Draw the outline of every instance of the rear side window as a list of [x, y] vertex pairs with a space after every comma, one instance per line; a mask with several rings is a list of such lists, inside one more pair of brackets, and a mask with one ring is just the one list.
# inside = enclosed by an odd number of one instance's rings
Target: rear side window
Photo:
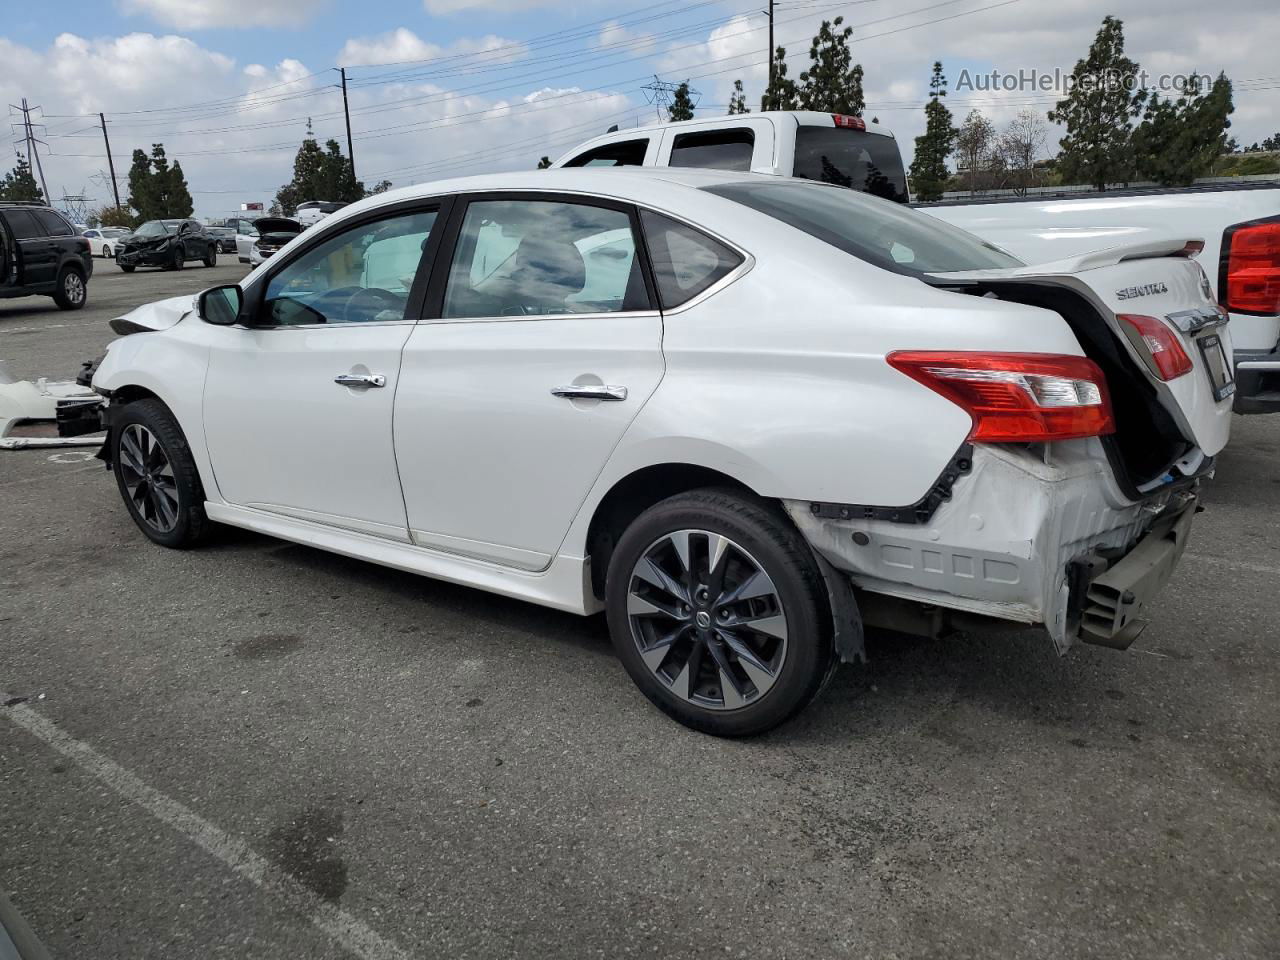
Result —
[[31, 212], [37, 219], [48, 236], [56, 237], [65, 236], [74, 236], [75, 232], [68, 222], [58, 214], [50, 210], [36, 210]]
[[754, 133], [749, 127], [701, 132], [685, 133], [676, 136], [671, 153], [669, 165], [673, 167], [690, 167], [742, 171], [750, 171], [754, 145]]
[[606, 166], [642, 166], [649, 143], [648, 137], [635, 140], [606, 144], [584, 152], [565, 163], [565, 167]]
[[897, 143], [893, 138], [848, 128], [802, 125], [797, 129], [793, 176], [850, 188], [905, 204], [908, 199], [905, 174]]
[[650, 211], [641, 211], [641, 217], [662, 309], [673, 309], [696, 297], [738, 267], [744, 258], [726, 245], [687, 225]]
[[47, 236], [30, 211], [12, 209], [3, 213], [15, 238], [19, 240], [37, 238]]

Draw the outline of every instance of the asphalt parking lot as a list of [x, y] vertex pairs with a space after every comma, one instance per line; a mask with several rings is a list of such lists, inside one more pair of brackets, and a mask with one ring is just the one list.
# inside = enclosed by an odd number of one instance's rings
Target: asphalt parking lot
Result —
[[[1032, 633], [972, 635], [942, 642], [873, 636], [868, 667], [843, 669], [821, 700], [788, 727], [755, 741], [723, 742], [685, 731], [648, 706], [614, 658], [602, 618], [581, 619], [242, 532], [225, 531], [199, 552], [171, 552], [149, 544], [128, 519], [109, 475], [83, 451], [0, 451], [0, 790], [0, 884], [57, 958], [292, 957], [944, 957], [1275, 958], [1280, 936], [1280, 588], [1280, 417], [1238, 418], [1183, 562], [1140, 640], [1125, 653], [1084, 647], [1059, 660], [1047, 639]], [[246, 269], [225, 257], [218, 268], [127, 274], [99, 265], [85, 311], [64, 314], [45, 299], [0, 301], [0, 353], [21, 376], [70, 377], [112, 337], [105, 321], [136, 304], [239, 278]]]

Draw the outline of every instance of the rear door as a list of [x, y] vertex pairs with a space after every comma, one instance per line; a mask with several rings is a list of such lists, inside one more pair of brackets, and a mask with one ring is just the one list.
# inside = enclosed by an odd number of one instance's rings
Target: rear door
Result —
[[58, 258], [57, 244], [48, 237], [47, 232], [37, 219], [32, 210], [12, 208], [4, 212], [11, 229], [19, 255], [19, 283], [25, 287], [53, 286], [56, 277]]
[[460, 201], [450, 230], [452, 258], [440, 258], [437, 300], [406, 343], [395, 407], [395, 446], [412, 540], [422, 546], [530, 571], [548, 567], [609, 454], [662, 378], [662, 321], [649, 289], [635, 210], [628, 205], [567, 194], [489, 194]]

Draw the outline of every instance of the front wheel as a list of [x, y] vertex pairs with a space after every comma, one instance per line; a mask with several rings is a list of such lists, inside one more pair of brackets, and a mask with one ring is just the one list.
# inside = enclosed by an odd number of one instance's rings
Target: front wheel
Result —
[[733, 491], [709, 489], [677, 495], [648, 509], [625, 530], [611, 559], [606, 584], [606, 609], [613, 643], [625, 668], [649, 700], [677, 721], [699, 731], [722, 736], [741, 736], [765, 732], [792, 717], [817, 695], [836, 664], [825, 584], [809, 547], [783, 514], [756, 498]]
[[216, 267], [217, 263], [217, 247], [211, 244], [208, 248], [203, 262], [205, 266], [211, 268]]
[[87, 300], [87, 286], [84, 275], [77, 269], [73, 267], [64, 267], [57, 280], [56, 291], [53, 295], [53, 299], [58, 307], [65, 310], [76, 310], [82, 308]]
[[185, 265], [185, 250], [175, 246], [172, 251], [168, 268], [172, 270], [182, 270]]
[[113, 467], [120, 493], [133, 520], [149, 539], [166, 547], [183, 548], [195, 545], [203, 538], [210, 524], [204, 508], [204, 494], [195, 463], [184, 435], [169, 409], [158, 399], [146, 399], [127, 404], [116, 418], [110, 438]]
[[119, 264], [121, 270], [126, 273], [133, 273], [137, 266], [133, 265]]

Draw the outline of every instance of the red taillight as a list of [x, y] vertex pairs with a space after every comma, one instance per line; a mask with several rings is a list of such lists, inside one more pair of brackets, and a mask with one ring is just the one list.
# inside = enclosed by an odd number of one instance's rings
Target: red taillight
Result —
[[960, 406], [974, 418], [969, 439], [976, 442], [1045, 442], [1111, 434], [1115, 428], [1104, 375], [1095, 362], [1083, 357], [1051, 354], [900, 351], [888, 354], [887, 363]]
[[1257, 314], [1280, 314], [1280, 219], [1262, 223], [1243, 225], [1229, 229], [1224, 237], [1224, 253], [1219, 295], [1227, 310]]
[[1164, 321], [1154, 317], [1139, 315], [1118, 314], [1117, 318], [1128, 325], [1138, 333], [1150, 354], [1158, 377], [1164, 381], [1170, 381], [1191, 371], [1193, 367], [1191, 360], [1183, 348], [1175, 332]]
[[836, 114], [832, 114], [834, 125], [838, 128], [845, 128], [866, 131], [866, 126], [865, 122], [861, 117], [849, 115]]

